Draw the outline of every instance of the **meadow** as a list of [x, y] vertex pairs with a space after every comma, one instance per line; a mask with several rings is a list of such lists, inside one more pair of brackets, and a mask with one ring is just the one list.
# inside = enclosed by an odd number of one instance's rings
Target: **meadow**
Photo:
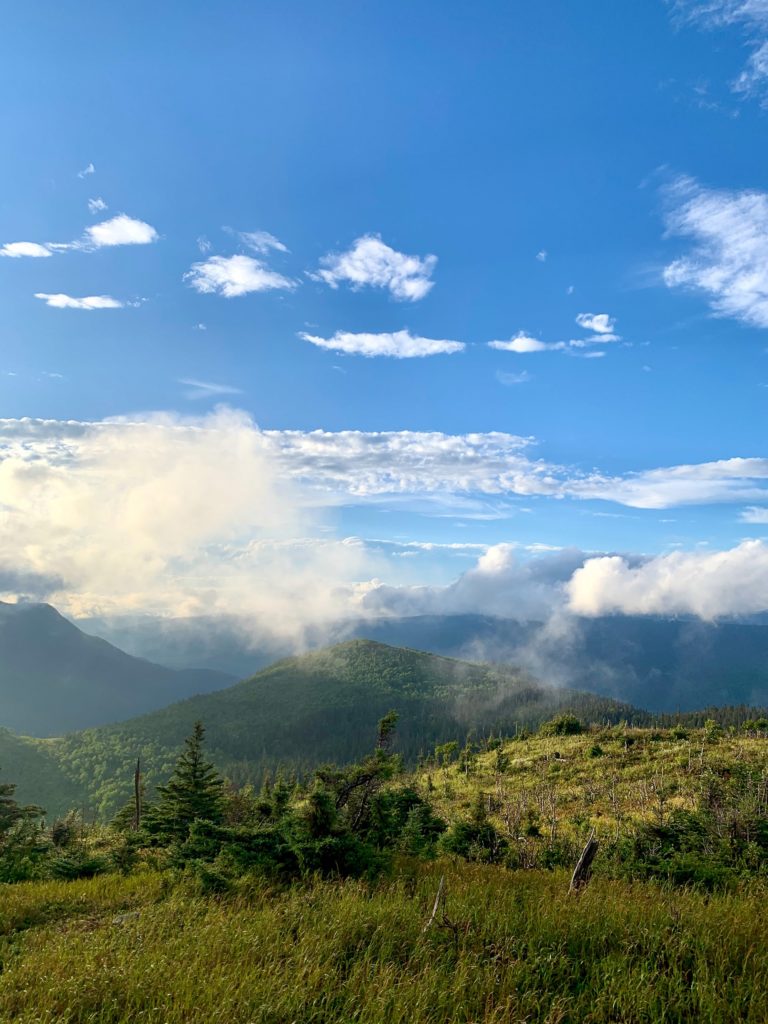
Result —
[[[191, 877], [147, 871], [127, 878], [116, 875], [66, 882], [30, 882], [4, 889], [1, 914], [0, 1019], [34, 1024], [290, 1024], [348, 1024], [441, 1024], [447, 1022], [607, 1024], [611, 1022], [764, 1022], [768, 1017], [768, 920], [762, 910], [767, 892], [759, 883], [716, 894], [597, 878], [578, 896], [569, 895], [567, 871], [509, 871], [485, 865], [441, 861], [432, 864], [402, 863], [397, 877], [376, 882], [311, 880], [282, 889], [245, 877], [227, 895], [199, 895]], [[446, 876], [445, 912], [425, 931], [440, 878]]]

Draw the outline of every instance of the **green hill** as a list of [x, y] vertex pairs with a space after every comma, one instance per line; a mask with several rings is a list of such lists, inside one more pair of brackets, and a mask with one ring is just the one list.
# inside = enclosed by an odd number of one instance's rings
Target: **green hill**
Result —
[[[115, 811], [130, 794], [134, 763], [140, 755], [150, 786], [168, 775], [183, 741], [197, 719], [205, 722], [211, 751], [221, 769], [235, 782], [259, 782], [265, 771], [281, 768], [303, 772], [322, 762], [348, 762], [358, 758], [367, 750], [378, 719], [393, 707], [400, 713], [398, 748], [409, 763], [441, 742], [464, 739], [470, 731], [515, 733], [517, 728], [534, 726], [566, 707], [588, 721], [639, 720], [643, 713], [612, 700], [570, 690], [543, 687], [515, 669], [461, 661], [357, 639], [301, 657], [288, 658], [225, 690], [192, 698], [123, 723], [75, 733], [53, 741], [24, 741], [42, 757], [56, 759], [63, 781], [62, 786], [45, 784], [35, 798], [52, 813], [61, 813], [75, 791], [77, 804], [102, 817]], [[13, 772], [26, 798], [32, 788], [26, 773]]]

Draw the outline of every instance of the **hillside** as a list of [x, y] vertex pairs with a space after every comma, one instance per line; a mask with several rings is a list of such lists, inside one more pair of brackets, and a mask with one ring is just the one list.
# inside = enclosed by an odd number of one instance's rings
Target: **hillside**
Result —
[[110, 722], [144, 713], [198, 693], [215, 690], [232, 683], [232, 677], [222, 672], [206, 670], [173, 670], [129, 655], [101, 639], [87, 635], [47, 604], [8, 604], [0, 602], [0, 723], [16, 732], [39, 736], [57, 735]]
[[[586, 689], [655, 711], [691, 710], [707, 705], [768, 703], [768, 622], [764, 616], [706, 622], [694, 617], [629, 616], [617, 615], [592, 618], [569, 617], [562, 631], [547, 630], [542, 623], [474, 614], [432, 615], [340, 622], [324, 633], [308, 630], [304, 638], [309, 649], [349, 639], [366, 638], [394, 646], [407, 647], [471, 661], [488, 661], [523, 666], [543, 682]], [[141, 616], [84, 621], [81, 628], [106, 637], [121, 648], [169, 667], [204, 666], [244, 676], [293, 652], [248, 620], [232, 617], [159, 620]]]
[[[129, 795], [135, 757], [141, 755], [150, 784], [167, 776], [179, 749], [197, 719], [204, 721], [213, 755], [226, 774], [236, 782], [259, 781], [265, 770], [280, 768], [303, 771], [323, 762], [350, 762], [367, 751], [378, 719], [393, 707], [400, 713], [398, 748], [410, 763], [440, 742], [464, 738], [469, 731], [514, 733], [519, 727], [534, 726], [566, 706], [590, 722], [648, 718], [631, 707], [585, 693], [543, 687], [515, 669], [470, 663], [357, 639], [301, 657], [288, 658], [223, 691], [199, 696], [129, 721], [69, 735], [36, 748], [56, 758], [68, 787], [76, 786], [80, 804], [102, 815], [113, 812]], [[47, 789], [37, 797], [50, 811], [61, 811], [63, 794]], [[25, 795], [30, 789], [24, 776], [16, 778]]]

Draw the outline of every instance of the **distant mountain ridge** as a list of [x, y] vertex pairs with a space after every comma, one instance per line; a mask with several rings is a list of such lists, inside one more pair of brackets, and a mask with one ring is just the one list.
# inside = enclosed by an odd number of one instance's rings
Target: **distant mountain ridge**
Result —
[[204, 669], [174, 670], [127, 654], [104, 640], [87, 635], [47, 604], [9, 604], [0, 602], [0, 725], [19, 733], [38, 736], [55, 735], [119, 720], [149, 711], [200, 692], [212, 691], [231, 684], [234, 677], [226, 673]]
[[[353, 640], [303, 656], [285, 659], [220, 692], [197, 696], [129, 721], [76, 733], [55, 740], [27, 741], [40, 755], [38, 793], [33, 771], [18, 779], [21, 793], [60, 813], [73, 788], [79, 795], [79, 805], [107, 817], [129, 796], [135, 759], [140, 756], [150, 785], [165, 779], [196, 719], [205, 723], [211, 755], [221, 770], [237, 783], [259, 782], [266, 770], [307, 770], [323, 762], [350, 762], [369, 750], [378, 720], [392, 708], [400, 713], [396, 747], [411, 763], [437, 743], [455, 739], [463, 742], [467, 734], [514, 733], [519, 726], [533, 726], [567, 708], [589, 721], [617, 721], [643, 715], [627, 705], [589, 694], [542, 686], [514, 668], [460, 662], [424, 652], [387, 646], [373, 641]], [[51, 758], [57, 763], [67, 790], [62, 793], [48, 784]], [[0, 732], [0, 763], [5, 759], [3, 737]]]
[[[324, 630], [307, 630], [303, 647], [310, 650], [348, 639], [363, 638], [463, 659], [521, 665], [544, 683], [566, 685], [607, 695], [654, 711], [692, 710], [707, 705], [768, 704], [768, 614], [708, 623], [693, 617], [609, 616], [594, 618], [566, 617], [555, 630], [540, 622], [527, 623], [475, 614], [344, 621]], [[243, 617], [156, 620], [149, 617], [83, 622], [82, 627], [104, 635], [120, 647], [170, 666], [203, 665], [243, 676], [294, 652], [287, 641], [280, 641]]]

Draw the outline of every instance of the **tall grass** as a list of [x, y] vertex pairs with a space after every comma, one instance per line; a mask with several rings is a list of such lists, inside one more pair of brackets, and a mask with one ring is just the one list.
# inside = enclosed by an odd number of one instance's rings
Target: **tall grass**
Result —
[[[768, 1018], [768, 918], [762, 912], [766, 891], [756, 887], [716, 896], [596, 879], [580, 897], [568, 896], [565, 872], [510, 872], [479, 865], [441, 863], [428, 866], [406, 865], [397, 880], [371, 886], [362, 882], [314, 882], [279, 891], [247, 878], [227, 897], [197, 896], [187, 883], [171, 885], [161, 876], [110, 877], [71, 883], [27, 883], [0, 892], [2, 932], [7, 937], [0, 986], [0, 1020], [33, 1024], [291, 1024], [436, 1024], [446, 1022], [585, 1024], [632, 1022], [764, 1023]], [[442, 872], [446, 874], [448, 922], [423, 931]], [[138, 908], [138, 916], [123, 915], [125, 908]]]

